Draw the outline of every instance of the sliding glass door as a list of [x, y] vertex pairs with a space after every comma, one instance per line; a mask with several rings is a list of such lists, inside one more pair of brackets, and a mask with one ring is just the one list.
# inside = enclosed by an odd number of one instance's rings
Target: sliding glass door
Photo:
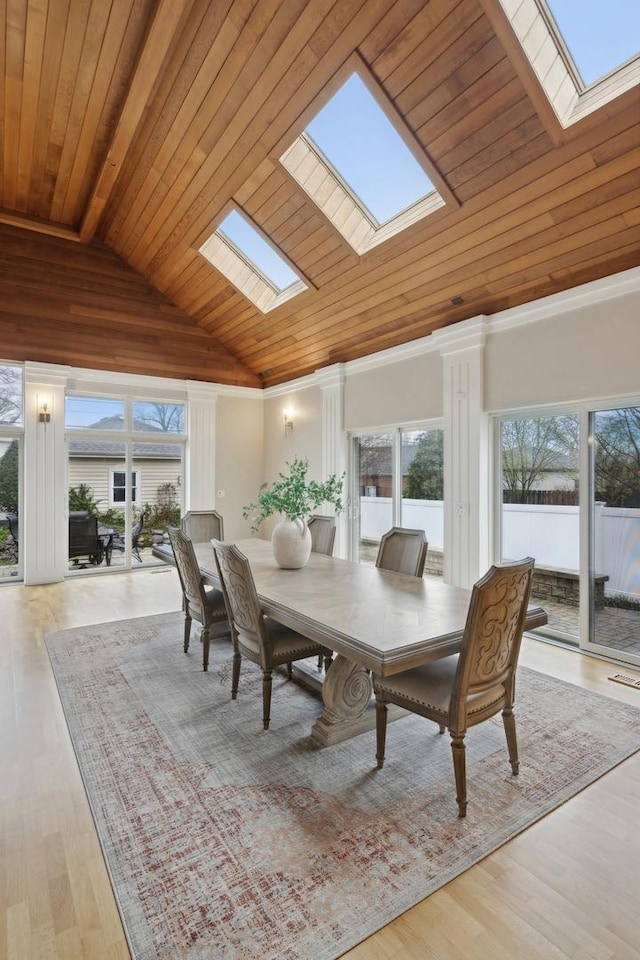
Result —
[[590, 588], [588, 649], [640, 665], [640, 406], [627, 406], [596, 411], [590, 414], [590, 467], [591, 487], [589, 584]]
[[579, 452], [579, 418], [577, 414], [538, 415], [502, 419], [499, 424], [499, 473], [500, 482], [499, 547], [498, 560], [505, 562], [532, 556], [537, 561], [531, 595], [547, 610], [548, 624], [542, 632], [575, 644], [579, 638], [580, 579]]
[[104, 572], [108, 570], [159, 564], [152, 554], [153, 543], [164, 540], [167, 525], [176, 525], [181, 517], [185, 443], [184, 408], [181, 404], [86, 396], [68, 396], [66, 402], [66, 426], [68, 438], [69, 551], [69, 572]]
[[429, 545], [426, 568], [427, 573], [442, 574], [444, 535], [443, 472], [443, 432], [440, 427], [408, 428], [398, 427], [386, 432], [361, 434], [352, 437], [352, 483], [350, 510], [352, 557], [361, 562], [375, 563], [380, 537], [394, 525], [425, 530]]

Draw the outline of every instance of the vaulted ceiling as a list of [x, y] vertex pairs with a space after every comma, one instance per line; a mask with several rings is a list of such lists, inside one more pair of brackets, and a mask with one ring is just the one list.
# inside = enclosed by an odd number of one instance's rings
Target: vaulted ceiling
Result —
[[[473, 315], [488, 314], [640, 264], [640, 103], [637, 85], [565, 129], [557, 120], [497, 0], [25, 0], [7, 0], [0, 7], [0, 160], [0, 358], [41, 360], [248, 385], [271, 385], [402, 343]], [[364, 64], [423, 149], [446, 202], [444, 207], [359, 257], [278, 160], [328, 96], [342, 67], [355, 53]], [[197, 252], [233, 201], [274, 241], [308, 281], [307, 291], [264, 315]]]

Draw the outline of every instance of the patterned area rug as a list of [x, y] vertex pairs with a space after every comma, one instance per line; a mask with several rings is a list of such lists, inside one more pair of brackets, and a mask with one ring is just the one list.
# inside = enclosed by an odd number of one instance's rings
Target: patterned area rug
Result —
[[230, 701], [230, 643], [213, 643], [209, 673], [203, 673], [197, 638], [188, 657], [182, 653], [182, 616], [178, 613], [63, 631], [47, 636], [47, 646], [134, 960], [254, 960], [332, 960], [470, 866], [640, 748], [640, 710], [523, 668], [519, 670], [516, 710], [521, 761], [520, 777], [511, 777], [500, 717], [471, 730], [467, 739], [469, 806], [466, 820], [458, 820], [449, 739], [425, 720], [409, 716], [389, 724], [385, 769], [376, 772], [374, 731], [332, 748], [317, 749], [307, 737], [321, 704], [307, 691], [282, 677], [274, 678], [271, 729], [264, 733], [261, 722], [261, 673], [244, 662], [238, 701]]

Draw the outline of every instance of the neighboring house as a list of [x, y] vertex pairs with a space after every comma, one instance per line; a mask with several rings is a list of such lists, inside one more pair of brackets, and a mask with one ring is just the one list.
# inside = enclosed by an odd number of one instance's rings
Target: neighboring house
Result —
[[[126, 492], [126, 465], [121, 442], [111, 440], [103, 441], [93, 438], [89, 439], [70, 440], [69, 446], [68, 483], [69, 489], [85, 484], [90, 488], [92, 497], [98, 502], [100, 510], [124, 508]], [[147, 503], [156, 504], [158, 496], [158, 487], [171, 483], [179, 490], [182, 478], [182, 448], [180, 444], [165, 443], [133, 442], [133, 453], [132, 487], [134, 509]], [[91, 425], [90, 429], [115, 430], [121, 421], [111, 416]], [[147, 432], [156, 431], [166, 437], [162, 431], [144, 422], [135, 422], [135, 429]]]

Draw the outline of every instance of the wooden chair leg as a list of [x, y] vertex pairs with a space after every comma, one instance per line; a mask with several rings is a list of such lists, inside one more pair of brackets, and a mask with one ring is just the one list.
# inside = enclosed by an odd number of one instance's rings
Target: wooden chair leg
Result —
[[324, 665], [325, 673], [327, 672], [330, 666], [333, 661], [333, 655], [332, 653], [328, 653], [328, 654], [324, 656]]
[[236, 650], [233, 655], [232, 668], [232, 700], [236, 700], [238, 690], [242, 658], [240, 653]]
[[506, 736], [510, 763], [513, 775], [518, 775], [519, 771], [519, 763], [517, 741], [515, 719], [512, 708], [505, 708], [502, 713], [503, 722]]
[[318, 657], [317, 662], [317, 670], [320, 672], [322, 670], [323, 664], [323, 656], [321, 653]]
[[377, 768], [382, 770], [384, 762], [386, 739], [387, 715], [387, 707], [384, 701], [377, 699], [376, 704], [376, 752]]
[[460, 818], [466, 817], [467, 800], [466, 789], [466, 765], [464, 735], [456, 735], [451, 733], [453, 761], [456, 790], [456, 797]]
[[272, 686], [272, 670], [265, 670], [263, 673], [263, 727], [266, 731], [269, 727], [270, 719], [270, 713]]
[[210, 633], [208, 628], [204, 628], [201, 632], [201, 640], [203, 647], [203, 669], [206, 673], [208, 669], [210, 646]]

